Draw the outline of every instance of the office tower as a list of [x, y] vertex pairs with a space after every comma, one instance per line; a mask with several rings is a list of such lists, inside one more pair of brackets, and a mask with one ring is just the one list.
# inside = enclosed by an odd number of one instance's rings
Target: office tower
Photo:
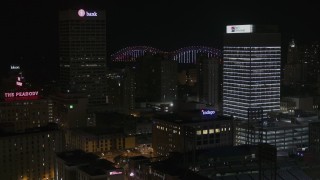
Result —
[[309, 150], [310, 152], [319, 154], [320, 152], [320, 122], [311, 122], [313, 123], [309, 123]]
[[106, 19], [104, 11], [90, 11], [81, 9], [79, 10], [69, 10], [61, 11], [59, 17], [59, 47], [60, 69], [60, 79], [62, 92], [73, 93], [82, 93], [88, 96], [88, 109], [95, 111], [106, 104], [106, 85], [105, 81], [106, 57]]
[[124, 67], [126, 68], [120, 69], [107, 70], [107, 99], [108, 109], [113, 111], [117, 111], [122, 113], [126, 113], [126, 114], [133, 110], [135, 106], [135, 83], [136, 85], [135, 80], [134, 68]]
[[264, 118], [268, 112], [280, 110], [280, 82], [281, 50], [281, 42], [280, 35], [275, 27], [271, 26], [236, 25], [226, 26], [227, 31], [224, 37], [224, 47], [223, 58], [224, 62], [223, 69], [223, 115], [232, 116], [239, 119], [246, 120], [247, 118], [248, 108], [263, 108]]
[[294, 40], [292, 40], [289, 44], [288, 48], [287, 57], [287, 62], [284, 69], [284, 84], [287, 85], [292, 85], [296, 88], [300, 88], [296, 85], [300, 85], [301, 82], [302, 84], [302, 64], [301, 62], [299, 50]]
[[135, 109], [135, 103], [136, 85], [136, 81], [135, 77], [134, 68], [127, 67], [122, 70], [123, 82], [122, 81], [123, 89], [123, 96], [122, 107], [126, 113], [127, 113]]
[[303, 64], [303, 80], [305, 85], [310, 87], [313, 88], [314, 88], [315, 83], [314, 82], [318, 80], [319, 82], [318, 76], [320, 73], [320, 43], [318, 42], [314, 42], [312, 43], [307, 45], [302, 48], [302, 53], [301, 57]]
[[197, 61], [198, 79], [197, 81], [198, 85], [199, 101], [209, 105], [214, 106], [218, 108], [219, 97], [220, 91], [220, 76], [219, 78], [220, 72], [220, 59], [215, 59], [201, 58]]
[[157, 56], [147, 55], [138, 60], [136, 69], [137, 91], [136, 90], [138, 100], [141, 102], [171, 102], [176, 99], [177, 85], [177, 62], [171, 61], [163, 56]]

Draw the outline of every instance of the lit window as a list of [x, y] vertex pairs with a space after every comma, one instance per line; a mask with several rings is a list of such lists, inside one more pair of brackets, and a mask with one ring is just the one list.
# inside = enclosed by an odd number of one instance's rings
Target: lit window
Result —
[[199, 135], [201, 135], [201, 130], [197, 130], [196, 134]]
[[209, 134], [213, 134], [214, 133], [214, 129], [209, 129]]
[[208, 134], [208, 130], [203, 130], [203, 134]]
[[218, 128], [216, 128], [215, 131], [216, 133], [220, 133], [220, 129]]

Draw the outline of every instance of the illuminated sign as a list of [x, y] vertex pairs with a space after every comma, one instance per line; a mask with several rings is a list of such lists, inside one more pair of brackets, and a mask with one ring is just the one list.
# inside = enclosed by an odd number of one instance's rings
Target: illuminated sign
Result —
[[226, 27], [226, 32], [229, 33], [252, 33], [253, 31], [253, 25], [230, 25]]
[[87, 10], [86, 15], [87, 16], [97, 16], [97, 13], [95, 12], [88, 12]]
[[87, 17], [92, 17], [93, 15], [93, 17], [97, 16], [97, 12], [93, 11], [93, 12], [86, 11], [82, 9], [79, 9], [78, 12], [78, 16], [80, 17], [89, 16]]
[[201, 110], [203, 116], [204, 115], [211, 115], [211, 116], [215, 114], [215, 111], [211, 110]]
[[31, 100], [38, 99], [39, 92], [37, 91], [27, 91], [25, 92], [19, 91], [15, 92], [8, 92], [4, 93], [4, 96], [6, 101], [19, 100]]
[[18, 86], [22, 86], [24, 84], [21, 82], [17, 81], [16, 84]]
[[81, 17], [84, 17], [85, 15], [85, 11], [83, 9], [79, 9], [78, 11], [78, 15]]
[[10, 67], [11, 70], [19, 70], [20, 68], [20, 66], [16, 66], [12, 65]]
[[119, 171], [111, 171], [110, 173], [109, 171], [109, 175], [116, 175], [123, 174], [123, 172]]
[[21, 76], [22, 77], [18, 76], [17, 78], [16, 85], [20, 87], [24, 86], [23, 85], [23, 84], [22, 80], [25, 79]]

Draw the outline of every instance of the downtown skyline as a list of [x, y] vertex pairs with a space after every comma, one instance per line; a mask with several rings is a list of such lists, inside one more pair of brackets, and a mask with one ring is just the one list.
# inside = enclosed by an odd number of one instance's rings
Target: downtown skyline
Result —
[[3, 41], [6, 45], [3, 50], [3, 58], [1, 61], [2, 73], [12, 63], [19, 63], [29, 68], [35, 65], [40, 68], [42, 64], [50, 65], [55, 78], [57, 74], [56, 70], [58, 63], [58, 14], [59, 10], [70, 8], [77, 9], [83, 8], [95, 10], [106, 10], [106, 17], [107, 25], [106, 29], [107, 53], [107, 59], [109, 59], [110, 55], [123, 48], [130, 46], [146, 45], [168, 51], [188, 46], [197, 45], [203, 45], [222, 49], [223, 37], [226, 25], [239, 24], [268, 24], [280, 26], [279, 27], [282, 38], [283, 50], [291, 38], [295, 38], [298, 44], [319, 41], [320, 37], [318, 32], [313, 23], [317, 20], [315, 5], [304, 3], [297, 4], [287, 2], [262, 4], [256, 3], [244, 3], [224, 2], [224, 3], [205, 1], [199, 2], [178, 2], [162, 1], [144, 2], [122, 1], [121, 2], [113, 1], [104, 2], [100, 1], [54, 1], [44, 2], [32, 0], [33, 1], [23, 2], [14, 1], [6, 2], [7, 6], [3, 13], [4, 33]]

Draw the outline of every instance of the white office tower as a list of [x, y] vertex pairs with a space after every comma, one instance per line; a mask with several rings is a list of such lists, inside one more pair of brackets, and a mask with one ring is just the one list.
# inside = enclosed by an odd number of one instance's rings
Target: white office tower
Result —
[[261, 108], [263, 111], [263, 118], [265, 118], [269, 112], [280, 110], [280, 84], [281, 48], [281, 37], [275, 26], [236, 25], [226, 26], [226, 33], [224, 38], [223, 63], [223, 115], [232, 116], [238, 119], [244, 120], [248, 120], [248, 109], [253, 108]]

